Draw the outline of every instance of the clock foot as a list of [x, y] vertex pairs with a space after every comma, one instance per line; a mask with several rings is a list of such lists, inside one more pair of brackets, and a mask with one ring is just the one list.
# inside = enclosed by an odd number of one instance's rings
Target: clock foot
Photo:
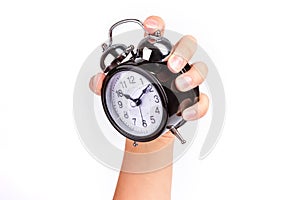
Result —
[[135, 140], [133, 144], [134, 147], [138, 146], [138, 144]]
[[174, 134], [181, 143], [181, 144], [185, 144], [186, 142], [186, 141], [179, 132], [173, 125], [169, 130], [173, 133], [171, 134]]

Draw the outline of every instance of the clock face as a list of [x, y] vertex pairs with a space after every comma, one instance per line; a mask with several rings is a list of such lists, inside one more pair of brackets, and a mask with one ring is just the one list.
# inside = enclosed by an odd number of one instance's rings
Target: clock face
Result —
[[115, 127], [120, 132], [131, 139], [138, 141], [147, 141], [156, 137], [162, 130], [167, 120], [165, 107], [166, 103], [162, 90], [155, 78], [145, 72], [133, 70], [119, 70], [110, 77], [105, 87], [105, 91], [104, 106], [107, 114]]

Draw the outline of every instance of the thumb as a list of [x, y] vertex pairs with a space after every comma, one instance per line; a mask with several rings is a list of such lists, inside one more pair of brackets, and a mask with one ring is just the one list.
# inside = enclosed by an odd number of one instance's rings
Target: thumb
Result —
[[91, 91], [98, 95], [102, 94], [101, 93], [102, 84], [105, 77], [105, 75], [103, 73], [99, 73], [95, 75], [90, 79], [89, 86]]

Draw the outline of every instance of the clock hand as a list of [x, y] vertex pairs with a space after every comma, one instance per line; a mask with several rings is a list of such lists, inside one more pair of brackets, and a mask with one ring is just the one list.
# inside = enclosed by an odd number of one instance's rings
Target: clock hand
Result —
[[139, 111], [141, 116], [142, 122], [143, 124], [144, 121], [142, 113], [141, 108], [142, 107], [138, 106], [139, 107]]
[[140, 100], [141, 97], [146, 93], [148, 88], [149, 88], [151, 84], [148, 84], [147, 87], [142, 90], [142, 94], [136, 99], [134, 100]]
[[130, 95], [126, 94], [123, 93], [123, 95], [126, 99], [130, 99], [132, 102], [129, 104], [133, 107], [139, 106], [136, 104], [139, 103], [139, 100], [133, 99]]
[[135, 101], [135, 99], [133, 99], [130, 95], [126, 94], [123, 93], [123, 94], [126, 99], [131, 99], [129, 100]]
[[140, 98], [146, 93], [148, 88], [149, 88], [151, 84], [148, 84], [147, 87], [142, 90], [142, 94], [138, 97], [139, 98], [133, 99], [130, 95], [126, 94], [123, 93], [123, 96], [127, 99], [131, 99], [129, 100], [133, 101], [134, 104], [131, 104], [132, 107], [138, 106], [142, 103], [141, 102]]

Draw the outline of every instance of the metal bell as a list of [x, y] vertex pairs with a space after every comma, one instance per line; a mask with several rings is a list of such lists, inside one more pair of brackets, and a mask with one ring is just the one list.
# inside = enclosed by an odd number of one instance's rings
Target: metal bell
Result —
[[172, 50], [172, 45], [170, 41], [166, 38], [164, 37], [160, 37], [160, 33], [159, 32], [154, 35], [149, 35], [142, 39], [140, 42], [137, 47], [137, 57], [151, 62], [161, 62], [166, 60], [166, 59], [170, 54]]

